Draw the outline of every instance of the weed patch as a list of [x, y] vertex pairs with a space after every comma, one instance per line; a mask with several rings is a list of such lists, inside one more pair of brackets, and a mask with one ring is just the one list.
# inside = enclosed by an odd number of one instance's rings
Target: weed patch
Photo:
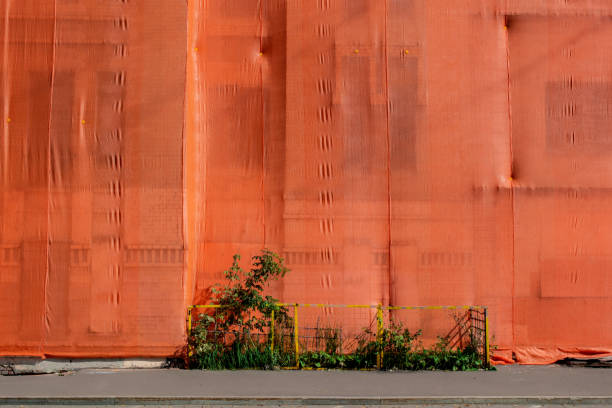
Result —
[[337, 327], [318, 327], [314, 329], [314, 347], [300, 347], [301, 337], [296, 338], [296, 325], [287, 307], [279, 304], [278, 300], [264, 293], [270, 282], [284, 277], [289, 271], [283, 264], [283, 259], [271, 251], [266, 250], [252, 258], [252, 267], [247, 273], [239, 266], [240, 256], [235, 254], [231, 268], [224, 272], [226, 285], [217, 285], [212, 289], [214, 306], [197, 316], [188, 339], [188, 360], [190, 368], [215, 370], [228, 369], [267, 369], [290, 368], [335, 369], [435, 370], [450, 370], [457, 371], [474, 370], [485, 367], [482, 343], [463, 317], [455, 316], [457, 333], [465, 333], [468, 340], [450, 345], [448, 338], [439, 337], [437, 343], [428, 347], [423, 346], [421, 330], [413, 331], [391, 318], [384, 325], [380, 307], [375, 331], [370, 327], [363, 328], [343, 353], [342, 329]]

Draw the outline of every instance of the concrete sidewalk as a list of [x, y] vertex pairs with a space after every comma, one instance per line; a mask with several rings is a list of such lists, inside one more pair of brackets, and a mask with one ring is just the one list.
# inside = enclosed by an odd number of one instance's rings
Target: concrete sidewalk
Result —
[[500, 366], [497, 371], [457, 372], [371, 372], [349, 371], [228, 371], [140, 370], [87, 370], [61, 375], [48, 375], [0, 377], [0, 404], [66, 404], [81, 405], [112, 404], [143, 405], [153, 404], [174, 405], [188, 404], [247, 405], [379, 405], [458, 404], [519, 404], [612, 405], [612, 369], [584, 368], [556, 366]]

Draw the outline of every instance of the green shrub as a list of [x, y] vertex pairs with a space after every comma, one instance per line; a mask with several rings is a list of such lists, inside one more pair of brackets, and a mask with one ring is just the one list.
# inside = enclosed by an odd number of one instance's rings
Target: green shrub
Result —
[[188, 340], [189, 358], [190, 366], [194, 368], [211, 369], [270, 368], [280, 365], [290, 356], [284, 356], [277, 350], [273, 352], [269, 343], [268, 333], [271, 322], [271, 316], [274, 311], [276, 324], [280, 327], [289, 323], [287, 308], [278, 305], [278, 300], [264, 293], [270, 282], [282, 278], [289, 270], [284, 266], [283, 259], [272, 251], [264, 249], [260, 255], [252, 256], [252, 268], [247, 273], [239, 266], [240, 254], [234, 255], [231, 267], [223, 273], [227, 283], [223, 285], [216, 284], [212, 289], [212, 303], [220, 306], [213, 316], [205, 313], [199, 314], [195, 320]]
[[239, 266], [240, 254], [234, 255], [232, 266], [223, 273], [227, 282], [223, 285], [218, 284], [212, 287], [213, 298], [211, 302], [221, 306], [220, 312], [217, 316], [217, 329], [224, 331], [239, 330], [244, 333], [255, 331], [261, 332], [270, 325], [270, 320], [273, 310], [276, 319], [282, 321], [288, 319], [287, 308], [278, 305], [278, 300], [268, 295], [264, 295], [264, 291], [271, 282], [283, 278], [289, 270], [284, 266], [284, 260], [278, 255], [264, 248], [261, 255], [252, 256], [252, 267], [247, 273]]

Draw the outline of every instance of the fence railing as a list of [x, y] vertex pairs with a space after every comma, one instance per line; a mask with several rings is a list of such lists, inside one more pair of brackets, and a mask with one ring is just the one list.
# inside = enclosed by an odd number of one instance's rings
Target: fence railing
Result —
[[[385, 356], [382, 344], [385, 333], [400, 324], [411, 328], [413, 334], [418, 332], [424, 342], [430, 344], [441, 341], [450, 349], [461, 349], [469, 344], [477, 347], [485, 368], [490, 366], [489, 324], [487, 307], [467, 305], [457, 306], [400, 306], [321, 304], [297, 303], [279, 303], [276, 305], [294, 310], [288, 323], [281, 324], [272, 311], [267, 332], [255, 333], [259, 337], [264, 336], [272, 352], [277, 348], [295, 354], [294, 365], [286, 368], [300, 369], [300, 353], [331, 349], [337, 353], [349, 353], [357, 347], [357, 339], [367, 333], [372, 337], [374, 342], [381, 345], [376, 351], [376, 369], [383, 368]], [[191, 336], [193, 326], [197, 319], [193, 312], [198, 309], [219, 310], [222, 305], [210, 304], [208, 305], [191, 305], [187, 311], [187, 335]], [[216, 336], [218, 342], [227, 341], [228, 333], [216, 332]], [[440, 315], [445, 311], [453, 313], [452, 317]], [[419, 316], [410, 315], [411, 312], [422, 312]], [[428, 328], [424, 332], [420, 326]]]

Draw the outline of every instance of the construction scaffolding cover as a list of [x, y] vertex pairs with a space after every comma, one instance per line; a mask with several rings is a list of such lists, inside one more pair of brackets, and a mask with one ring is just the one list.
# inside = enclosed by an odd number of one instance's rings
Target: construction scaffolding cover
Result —
[[210, 285], [219, 281], [236, 251], [245, 259], [266, 247], [282, 254], [292, 272], [271, 290], [281, 300], [295, 302], [412, 305], [488, 305], [495, 362], [549, 363], [565, 357], [612, 356], [612, 0], [0, 0], [0, 56], [0, 355], [76, 357], [170, 356], [185, 342], [185, 307], [208, 301]]

